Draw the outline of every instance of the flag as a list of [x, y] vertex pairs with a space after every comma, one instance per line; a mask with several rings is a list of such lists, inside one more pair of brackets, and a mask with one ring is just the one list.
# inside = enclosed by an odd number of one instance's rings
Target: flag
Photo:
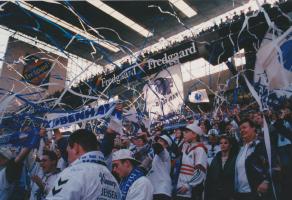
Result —
[[182, 74], [180, 69], [180, 65], [176, 65], [171, 67], [166, 70], [161, 71], [157, 76], [152, 76], [148, 84], [145, 85], [143, 89], [144, 99], [146, 102], [147, 107], [146, 109], [149, 114], [150, 120], [156, 115], [165, 115], [171, 112], [177, 111], [183, 103], [183, 89]]
[[108, 128], [112, 129], [112, 130], [121, 135], [123, 134], [123, 128], [122, 121], [116, 117], [112, 117], [111, 116], [110, 121], [108, 125]]
[[[263, 86], [267, 87], [268, 90], [276, 92], [280, 96], [285, 92], [283, 91], [291, 89], [292, 77], [292, 26], [285, 32], [279, 36], [275, 36], [268, 32], [263, 40], [260, 48], [257, 53], [257, 58], [255, 67], [254, 78], [254, 82]], [[292, 92], [289, 93], [289, 97]]]
[[128, 121], [137, 123], [139, 118], [138, 117], [137, 112], [135, 108], [136, 107], [131, 107], [130, 109], [125, 112], [124, 116]]
[[209, 102], [209, 99], [207, 94], [206, 89], [200, 89], [202, 90], [193, 91], [189, 96], [189, 98], [188, 96], [190, 102], [195, 103], [204, 103]]
[[122, 116], [123, 114], [123, 104], [121, 102], [117, 102], [119, 103], [116, 103], [115, 109], [111, 115], [110, 120], [108, 127], [109, 128], [116, 132], [116, 133], [123, 134]]

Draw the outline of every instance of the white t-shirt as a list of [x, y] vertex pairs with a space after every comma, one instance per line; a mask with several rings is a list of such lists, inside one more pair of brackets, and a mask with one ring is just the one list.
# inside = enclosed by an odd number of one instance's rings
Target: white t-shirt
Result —
[[147, 176], [151, 182], [154, 188], [154, 194], [165, 194], [169, 196], [171, 196], [172, 187], [170, 174], [171, 168], [171, 162], [169, 152], [165, 149], [158, 155], [157, 153], [154, 157], [152, 163], [152, 167]]
[[151, 183], [147, 177], [143, 176], [139, 178], [138, 178], [131, 186], [128, 191], [126, 198], [126, 200], [152, 200], [153, 198], [153, 187]]

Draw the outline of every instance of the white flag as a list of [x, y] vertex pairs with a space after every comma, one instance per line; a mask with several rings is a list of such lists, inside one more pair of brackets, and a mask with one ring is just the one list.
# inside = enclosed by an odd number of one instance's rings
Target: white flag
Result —
[[171, 112], [175, 112], [175, 111], [179, 110], [180, 106], [183, 102], [183, 87], [182, 76], [179, 64], [174, 66], [170, 67], [166, 70], [161, 71], [158, 75], [152, 78], [149, 84], [145, 85], [143, 89], [144, 98], [146, 102], [147, 108], [146, 108], [149, 114], [150, 120], [157, 115], [165, 115]]
[[200, 89], [202, 90], [193, 91], [189, 96], [189, 101], [193, 103], [204, 103], [209, 102], [209, 99], [207, 93], [205, 89]]
[[285, 33], [278, 37], [274, 36], [270, 33], [267, 33], [262, 43], [260, 48], [257, 53], [257, 58], [255, 67], [254, 78], [254, 83], [259, 83], [265, 86], [270, 90], [273, 90], [279, 94], [279, 88], [281, 91], [285, 91], [280, 89], [291, 89], [292, 77], [292, 27], [290, 27]]
[[136, 107], [132, 107], [124, 113], [124, 117], [129, 121], [137, 123], [139, 118], [138, 117], [137, 112], [135, 108]]

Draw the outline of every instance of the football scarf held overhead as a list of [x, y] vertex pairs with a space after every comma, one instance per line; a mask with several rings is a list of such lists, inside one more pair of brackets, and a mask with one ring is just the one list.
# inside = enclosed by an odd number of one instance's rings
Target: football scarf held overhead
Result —
[[115, 103], [109, 103], [111, 104], [106, 104], [93, 108], [88, 108], [81, 110], [80, 111], [68, 114], [48, 120], [45, 125], [46, 130], [50, 130], [63, 127], [66, 127], [72, 124], [76, 124], [82, 122], [91, 120], [105, 117], [111, 114], [112, 114], [115, 109]]

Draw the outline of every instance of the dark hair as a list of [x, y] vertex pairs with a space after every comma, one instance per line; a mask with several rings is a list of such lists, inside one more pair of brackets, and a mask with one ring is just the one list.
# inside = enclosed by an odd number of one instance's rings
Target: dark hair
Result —
[[136, 139], [141, 139], [145, 145], [147, 142], [148, 142], [146, 137], [143, 135], [139, 135], [141, 136], [137, 136]]
[[207, 119], [200, 121], [198, 125], [200, 126], [201, 124], [205, 124], [204, 125], [207, 130], [207, 133], [212, 127], [210, 121]]
[[58, 129], [53, 129], [54, 134], [55, 133], [59, 133], [61, 131]]
[[239, 122], [239, 125], [243, 125], [242, 124], [247, 122], [247, 124], [248, 122], [250, 126], [254, 128], [256, 127], [255, 123], [251, 120], [247, 118], [243, 119]]
[[85, 152], [93, 151], [97, 151], [98, 149], [98, 142], [96, 137], [95, 134], [88, 130], [84, 129], [80, 129], [75, 131], [69, 136], [68, 143], [71, 148], [72, 148], [74, 143], [78, 144], [83, 148]]
[[237, 141], [234, 137], [231, 137], [226, 134], [222, 134], [224, 135], [220, 135], [220, 137], [219, 142], [222, 139], [226, 139], [229, 143], [230, 147], [231, 145], [230, 154], [231, 152], [230, 156], [236, 156], [238, 151], [239, 151], [239, 145]]
[[43, 153], [43, 155], [49, 156], [47, 157], [52, 161], [57, 161], [58, 159], [58, 158], [55, 152], [54, 151], [44, 150]]
[[231, 146], [233, 142], [232, 138], [225, 134], [224, 134], [219, 137], [219, 141], [222, 139], [226, 139], [229, 143]]
[[257, 112], [255, 112], [254, 115], [261, 115], [259, 116], [263, 117], [263, 113], [259, 111]]

